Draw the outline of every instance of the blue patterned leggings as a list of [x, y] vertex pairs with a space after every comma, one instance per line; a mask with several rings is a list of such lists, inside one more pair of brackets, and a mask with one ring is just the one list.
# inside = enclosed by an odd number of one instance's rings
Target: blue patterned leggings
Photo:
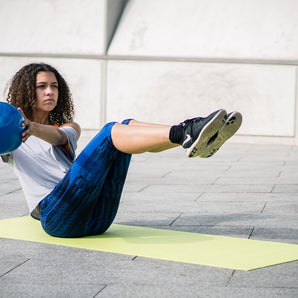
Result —
[[[111, 137], [111, 130], [115, 122], [112, 122], [105, 125], [101, 131], [94, 137], [77, 158], [70, 169], [65, 176], [49, 195], [42, 200], [39, 205], [41, 223], [45, 232], [53, 236], [66, 238], [100, 234], [104, 233], [111, 225], [116, 215], [131, 158], [130, 154], [122, 153], [114, 147]], [[129, 119], [122, 122], [124, 124], [129, 124]]]

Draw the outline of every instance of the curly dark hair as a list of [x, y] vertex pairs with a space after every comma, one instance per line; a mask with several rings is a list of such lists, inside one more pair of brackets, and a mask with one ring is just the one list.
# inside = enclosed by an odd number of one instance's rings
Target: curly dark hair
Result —
[[7, 99], [8, 103], [12, 104], [13, 106], [22, 108], [25, 115], [28, 119], [32, 121], [33, 113], [33, 107], [36, 102], [36, 78], [38, 73], [42, 71], [55, 73], [54, 74], [58, 82], [58, 100], [57, 105], [54, 110], [49, 113], [49, 123], [61, 125], [73, 121], [74, 109], [70, 91], [67, 83], [58, 71], [53, 67], [44, 63], [31, 63], [21, 68], [10, 81], [8, 90]]

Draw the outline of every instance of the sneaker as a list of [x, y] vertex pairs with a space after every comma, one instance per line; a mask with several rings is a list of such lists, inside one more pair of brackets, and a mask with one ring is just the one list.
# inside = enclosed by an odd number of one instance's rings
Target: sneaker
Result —
[[183, 148], [186, 149], [186, 156], [191, 158], [203, 154], [209, 142], [219, 131], [223, 126], [226, 120], [227, 114], [225, 110], [221, 109], [221, 110], [216, 111], [204, 118], [200, 117], [186, 120], [180, 124], [184, 127], [184, 140], [182, 144]]
[[238, 112], [232, 112], [227, 115], [224, 124], [215, 136], [210, 139], [204, 151], [199, 156], [202, 158], [206, 158], [210, 157], [215, 154], [218, 150], [223, 144], [225, 142], [236, 133], [236, 131], [240, 128], [242, 121], [242, 115]]

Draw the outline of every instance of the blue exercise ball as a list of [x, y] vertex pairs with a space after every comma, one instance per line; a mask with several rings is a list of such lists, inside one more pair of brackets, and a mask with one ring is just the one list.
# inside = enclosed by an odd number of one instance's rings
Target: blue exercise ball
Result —
[[21, 139], [21, 135], [26, 128], [20, 125], [25, 121], [20, 111], [15, 107], [5, 102], [0, 102], [0, 155], [7, 154], [17, 149], [22, 143]]

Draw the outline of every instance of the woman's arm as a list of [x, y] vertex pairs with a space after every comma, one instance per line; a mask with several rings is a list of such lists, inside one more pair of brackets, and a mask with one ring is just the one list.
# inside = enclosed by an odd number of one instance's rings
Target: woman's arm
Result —
[[[45, 125], [27, 120], [26, 119], [22, 126], [26, 126], [28, 128], [23, 132], [22, 137], [22, 142], [26, 142], [27, 139], [32, 135], [37, 137], [51, 144], [52, 145], [62, 145], [67, 144], [67, 138], [64, 132], [58, 128], [50, 125]], [[80, 127], [77, 123], [71, 122], [72, 123], [67, 123], [62, 126], [69, 126], [73, 128], [74, 128], [77, 133], [78, 137], [80, 137], [80, 133], [81, 131]]]
[[[20, 108], [19, 109], [23, 115], [25, 120], [22, 124], [23, 127], [26, 127], [26, 129], [22, 134], [22, 142], [26, 142], [28, 138], [32, 135], [37, 137], [51, 144], [52, 145], [62, 145], [67, 144], [67, 138], [64, 132], [58, 128], [50, 125], [46, 125], [35, 122], [33, 122], [27, 119]], [[78, 124], [74, 122], [70, 122], [63, 125], [61, 126], [69, 126], [75, 129], [75, 130], [77, 134], [79, 138], [80, 136], [81, 130], [79, 124]]]

